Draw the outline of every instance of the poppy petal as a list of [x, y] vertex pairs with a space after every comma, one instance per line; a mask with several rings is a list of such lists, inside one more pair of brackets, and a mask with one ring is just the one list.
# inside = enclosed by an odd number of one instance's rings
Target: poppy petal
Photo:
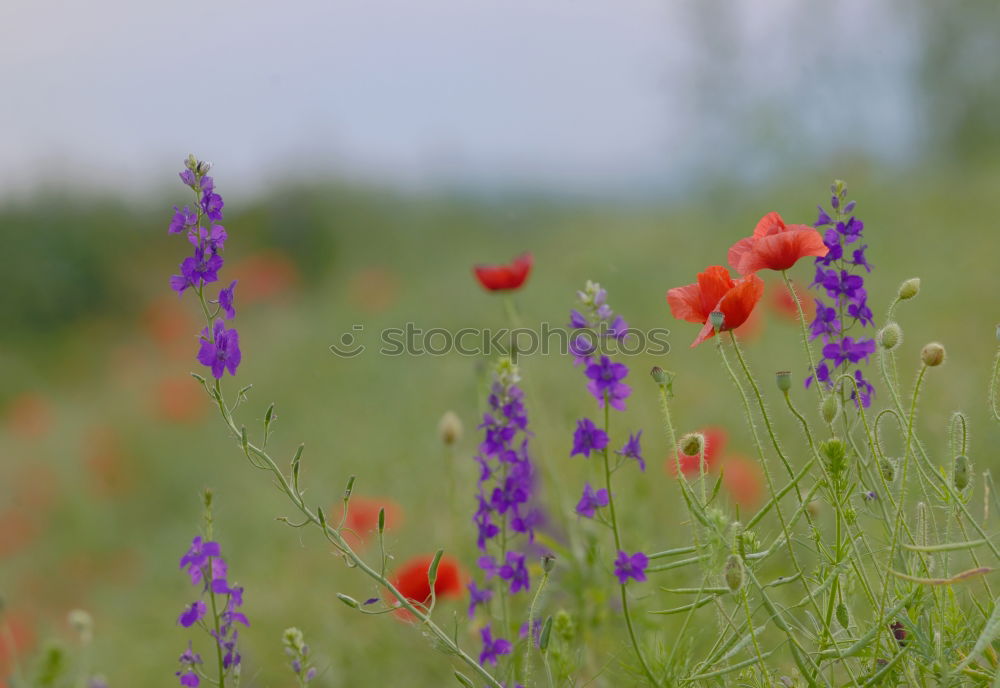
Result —
[[703, 323], [707, 315], [702, 308], [701, 291], [698, 284], [690, 284], [684, 286], [673, 288], [667, 292], [667, 300], [673, 317], [690, 322]]

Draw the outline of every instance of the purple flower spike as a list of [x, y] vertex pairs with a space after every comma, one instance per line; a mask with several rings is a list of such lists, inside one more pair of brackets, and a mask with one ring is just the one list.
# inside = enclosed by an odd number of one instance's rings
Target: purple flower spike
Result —
[[584, 487], [582, 496], [576, 507], [576, 512], [580, 515], [587, 518], [594, 518], [597, 508], [606, 507], [609, 503], [609, 494], [606, 488], [595, 491], [588, 482]]
[[587, 419], [580, 419], [577, 424], [577, 428], [574, 434], [573, 446], [570, 457], [580, 454], [586, 458], [590, 458], [591, 452], [604, 450], [608, 446], [609, 440], [607, 433], [603, 430], [597, 428], [591, 420]]
[[518, 552], [506, 552], [506, 562], [503, 566], [499, 568], [499, 575], [501, 579], [509, 581], [510, 585], [510, 593], [514, 594], [521, 590], [530, 590], [530, 584], [529, 575], [525, 563], [525, 555]]
[[615, 574], [618, 578], [620, 584], [624, 585], [630, 579], [640, 582], [646, 581], [646, 576], [645, 571], [648, 565], [648, 558], [643, 552], [637, 552], [630, 556], [624, 551], [619, 551], [617, 559], [615, 561]]
[[492, 589], [484, 588], [479, 588], [473, 580], [468, 586], [470, 597], [470, 602], [468, 614], [471, 619], [474, 615], [477, 606], [487, 604], [491, 599], [493, 595]]
[[624, 400], [630, 393], [630, 387], [620, 382], [628, 375], [628, 367], [624, 364], [612, 362], [608, 356], [601, 356], [598, 362], [587, 365], [586, 374], [591, 381], [588, 385], [588, 389], [602, 408], [606, 399], [614, 409], [624, 410]]
[[237, 368], [241, 361], [238, 332], [234, 329], [227, 330], [223, 322], [220, 320], [215, 322], [211, 339], [207, 327], [202, 333], [200, 349], [197, 356], [200, 363], [210, 368], [214, 378], [221, 379], [226, 371], [235, 376]]

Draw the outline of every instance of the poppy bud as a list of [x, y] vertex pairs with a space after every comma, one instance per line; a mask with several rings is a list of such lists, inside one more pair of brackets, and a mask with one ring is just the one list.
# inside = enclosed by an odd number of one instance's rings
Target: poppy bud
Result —
[[963, 490], [969, 485], [970, 479], [970, 463], [966, 455], [960, 455], [955, 458], [953, 469], [953, 484], [959, 490]]
[[879, 344], [886, 350], [893, 350], [897, 348], [901, 342], [902, 336], [902, 331], [899, 325], [894, 322], [890, 322], [879, 332], [878, 337]]
[[459, 417], [453, 411], [446, 411], [439, 421], [438, 430], [442, 443], [449, 446], [456, 444], [461, 439], [463, 432], [463, 426]]
[[709, 315], [709, 321], [716, 332], [720, 332], [724, 324], [725, 316], [723, 312], [719, 311], [712, 311]]
[[815, 518], [819, 516], [821, 512], [821, 503], [817, 500], [811, 500], [806, 506], [807, 510], [812, 517]]
[[778, 389], [784, 393], [786, 393], [790, 390], [791, 384], [791, 375], [790, 371], [780, 371], [776, 373], [776, 382]]
[[945, 349], [939, 342], [931, 342], [923, 347], [921, 354], [921, 359], [926, 366], [931, 367], [935, 367], [941, 365], [945, 359]]
[[827, 424], [831, 424], [838, 416], [840, 409], [840, 402], [837, 396], [833, 394], [831, 394], [826, 397], [821, 406], [821, 415], [823, 419]]
[[651, 376], [654, 381], [658, 384], [664, 384], [667, 379], [667, 375], [665, 371], [659, 366], [654, 366], [651, 370]]
[[726, 561], [724, 572], [726, 583], [731, 592], [738, 592], [742, 586], [744, 579], [744, 567], [743, 562], [740, 556], [734, 553], [729, 555]]
[[918, 295], [919, 293], [921, 282], [920, 278], [912, 278], [902, 282], [898, 290], [898, 300], [908, 300]]
[[680, 448], [682, 453], [688, 456], [698, 456], [704, 451], [705, 443], [705, 438], [703, 434], [699, 433], [689, 433], [681, 437], [680, 444]]
[[546, 574], [551, 573], [554, 567], [555, 561], [555, 556], [551, 554], [547, 554], [542, 557], [542, 566], [543, 570]]
[[879, 469], [886, 482], [891, 482], [894, 480], [896, 473], [896, 465], [893, 459], [883, 457], [879, 462]]

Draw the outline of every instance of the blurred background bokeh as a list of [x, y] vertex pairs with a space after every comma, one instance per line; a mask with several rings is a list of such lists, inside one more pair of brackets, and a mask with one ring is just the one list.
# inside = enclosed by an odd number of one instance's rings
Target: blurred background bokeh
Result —
[[[93, 664], [116, 686], [169, 685], [187, 634], [174, 622], [191, 593], [176, 563], [200, 525], [199, 491], [209, 485], [217, 494], [216, 528], [234, 577], [246, 586], [245, 685], [292, 686], [279, 643], [283, 627], [301, 626], [319, 657], [321, 686], [366, 685], [406, 676], [404, 685], [435, 686], [451, 681], [446, 661], [401, 622], [355, 615], [334, 599], [339, 590], [364, 599], [369, 591], [317, 537], [274, 520], [290, 511], [265, 479], [247, 465], [191, 377], [199, 323], [194, 301], [177, 299], [166, 284], [187, 246], [165, 232], [174, 205], [191, 201], [176, 175], [189, 152], [214, 162], [216, 184], [226, 199], [226, 281], [235, 278], [244, 361], [230, 388], [254, 383], [242, 419], [250, 426], [276, 401], [275, 451], [287, 457], [305, 441], [304, 475], [315, 504], [335, 505], [349, 474], [358, 475], [358, 493], [397, 505], [390, 541], [397, 562], [446, 544], [469, 566], [474, 561], [472, 524], [441, 507], [450, 478], [435, 426], [443, 412], [454, 409], [466, 425], [456, 479], [471, 497], [481, 361], [460, 356], [335, 358], [327, 347], [358, 323], [373, 343], [379, 329], [413, 322], [423, 327], [503, 326], [504, 305], [473, 282], [470, 266], [533, 251], [536, 270], [516, 299], [525, 323], [564, 324], [576, 290], [589, 278], [608, 287], [612, 304], [635, 327], [673, 329], [669, 357], [634, 357], [628, 424], [644, 428], [649, 472], [622, 479], [631, 495], [622, 511], [649, 550], [679, 545], [677, 493], [662, 465], [668, 453], [645, 372], [656, 363], [676, 371], [680, 429], [725, 426], [733, 456], [751, 453], [737, 404], [710, 348], [688, 349], [695, 327], [671, 320], [663, 294], [714, 262], [768, 210], [811, 224], [833, 178], [846, 178], [870, 243], [870, 301], [878, 322], [901, 279], [922, 277], [921, 297], [900, 313], [906, 362], [931, 338], [947, 344], [950, 362], [929, 384], [921, 424], [932, 453], [943, 451], [947, 415], [959, 407], [970, 413], [976, 466], [995, 467], [1000, 433], [985, 413], [986, 381], [996, 342], [1000, 198], [1000, 6], [990, 0], [794, 2], [446, 2], [147, 3], [8, 0], [0, 6], [0, 451], [0, 589], [16, 642], [26, 653], [53, 636], [68, 639], [65, 612], [81, 606], [96, 622]], [[573, 419], [592, 410], [579, 373], [564, 356], [524, 359], [536, 422], [536, 453], [573, 486], [583, 481], [581, 463], [568, 459]], [[746, 347], [765, 383], [777, 368], [804, 372], [794, 324], [768, 294]], [[803, 264], [794, 275], [804, 288], [813, 275]]]

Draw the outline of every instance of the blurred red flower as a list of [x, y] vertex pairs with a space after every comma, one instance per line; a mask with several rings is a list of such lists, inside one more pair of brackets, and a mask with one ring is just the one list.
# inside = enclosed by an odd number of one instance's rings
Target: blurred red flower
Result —
[[118, 431], [112, 426], [99, 426], [92, 429], [85, 440], [84, 453], [84, 462], [89, 473], [93, 490], [100, 496], [111, 497], [127, 493], [133, 487], [135, 479], [132, 463], [126, 454]]
[[393, 305], [397, 298], [399, 290], [399, 281], [394, 273], [383, 267], [368, 267], [360, 270], [352, 275], [347, 286], [348, 298], [352, 305], [365, 312], [374, 313], [385, 311]]
[[782, 271], [791, 267], [800, 259], [807, 256], [825, 256], [829, 249], [824, 243], [820, 233], [808, 225], [786, 225], [777, 212], [771, 212], [764, 216], [755, 227], [753, 235], [740, 240], [729, 249], [728, 258], [730, 264], [740, 275], [747, 275], [763, 269]]
[[0, 512], [0, 558], [5, 558], [13, 555], [24, 548], [37, 538], [42, 530], [42, 523], [38, 514], [23, 508], [15, 507], [10, 507]]
[[[428, 603], [431, 593], [428, 577], [428, 573], [434, 555], [419, 555], [404, 563], [396, 573], [393, 583], [402, 595], [410, 601], [422, 604]], [[464, 593], [464, 580], [465, 576], [456, 560], [444, 555], [439, 564], [434, 590], [437, 598], [461, 597]], [[409, 619], [412, 615], [404, 609], [399, 611], [402, 618]]]
[[764, 478], [762, 470], [758, 463], [748, 458], [736, 454], [722, 464], [723, 475], [722, 479], [723, 485], [729, 493], [734, 503], [743, 508], [754, 508], [760, 503], [764, 495]]
[[[798, 322], [798, 312], [795, 301], [784, 284], [775, 283], [769, 287], [770, 293], [770, 303], [772, 310], [782, 317], [794, 322]], [[802, 289], [793, 281], [792, 286], [801, 303], [804, 315], [807, 321], [811, 321], [815, 315], [815, 301], [811, 298], [804, 298]]]
[[52, 413], [50, 403], [39, 394], [28, 392], [15, 397], [7, 406], [4, 413], [6, 427], [12, 435], [25, 439], [37, 439], [48, 433], [52, 424]]
[[533, 265], [533, 257], [531, 253], [525, 252], [506, 265], [487, 265], [481, 264], [474, 266], [474, 273], [477, 279], [484, 288], [490, 291], [499, 291], [514, 290], [520, 288], [526, 280], [530, 273]]
[[764, 284], [760, 278], [752, 274], [734, 281], [725, 267], [713, 266], [698, 274], [696, 283], [670, 289], [667, 294], [667, 300], [674, 318], [704, 325], [691, 346], [695, 346], [716, 334], [708, 316], [715, 311], [721, 311], [725, 317], [720, 331], [728, 331], [737, 328], [746, 321], [763, 294]]
[[143, 329], [165, 355], [172, 358], [185, 358], [191, 355], [192, 341], [198, 329], [198, 322], [192, 311], [174, 295], [164, 295], [149, 303], [142, 313], [141, 320]]
[[[386, 530], [399, 527], [402, 521], [402, 509], [398, 504], [389, 498], [381, 497], [367, 497], [359, 495], [352, 495], [350, 499], [345, 526], [344, 536], [352, 547], [364, 545], [377, 530], [379, 509], [385, 508], [385, 524]], [[338, 519], [343, 517], [343, 505], [341, 501]]]
[[[718, 468], [718, 461], [728, 441], [728, 435], [722, 427], [707, 427], [699, 431], [705, 436], [705, 450], [704, 454], [706, 472], [710, 472]], [[674, 456], [668, 457], [665, 463], [665, 469], [671, 475], [676, 476], [679, 462], [681, 472], [685, 475], [695, 475], [699, 474], [698, 456], [690, 456], [679, 451]]]
[[199, 420], [204, 416], [209, 407], [208, 398], [201, 386], [188, 375], [177, 377], [168, 377], [157, 382], [153, 397], [155, 402], [154, 411], [157, 418], [175, 423], [187, 423]]
[[232, 275], [238, 282], [236, 293], [236, 308], [278, 297], [296, 287], [300, 281], [300, 275], [297, 266], [291, 258], [279, 251], [266, 251], [246, 257], [232, 264]]
[[[24, 656], [33, 646], [35, 642], [35, 632], [30, 616], [17, 610], [4, 612], [0, 619], [0, 688], [9, 688], [6, 679], [13, 667], [13, 660], [16, 656], [20, 663], [24, 664]], [[9, 634], [2, 629], [4, 623]], [[8, 643], [12, 641], [13, 647]]]

